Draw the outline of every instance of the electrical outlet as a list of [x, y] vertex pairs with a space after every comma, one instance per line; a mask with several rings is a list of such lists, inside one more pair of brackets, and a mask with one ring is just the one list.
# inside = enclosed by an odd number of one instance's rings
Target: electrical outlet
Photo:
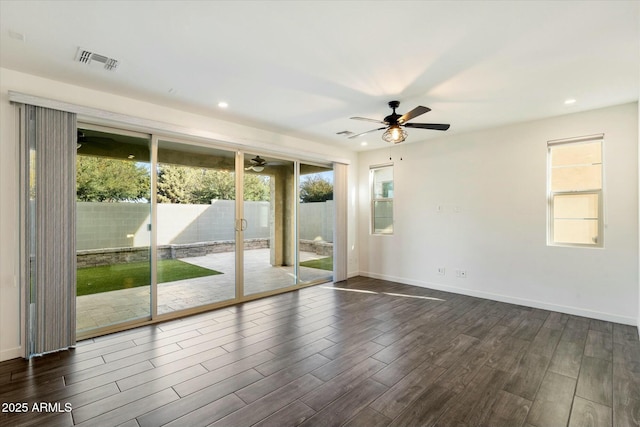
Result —
[[445, 267], [438, 267], [438, 269], [437, 270], [439, 275], [445, 275]]
[[456, 272], [456, 277], [462, 278], [466, 278], [467, 277], [467, 273], [466, 270], [457, 269]]

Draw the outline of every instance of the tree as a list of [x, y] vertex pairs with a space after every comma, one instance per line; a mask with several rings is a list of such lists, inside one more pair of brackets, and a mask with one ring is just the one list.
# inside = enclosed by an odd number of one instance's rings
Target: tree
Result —
[[141, 201], [149, 199], [150, 187], [149, 172], [145, 167], [129, 160], [112, 159], [108, 158], [85, 156], [77, 156], [76, 165], [77, 201], [95, 202]]
[[324, 202], [328, 200], [333, 200], [333, 184], [321, 176], [315, 175], [309, 175], [300, 183], [300, 198], [302, 203], [317, 202]]
[[185, 167], [163, 164], [158, 167], [157, 178], [157, 202], [162, 203], [187, 204], [196, 202], [193, 194], [194, 188], [199, 182], [197, 174], [199, 170]]
[[213, 199], [220, 200], [235, 200], [235, 173], [225, 170], [218, 170], [202, 169], [200, 180], [194, 189], [194, 195], [198, 203], [202, 203], [209, 204]]
[[[157, 199], [159, 203], [167, 203], [182, 204], [186, 203], [197, 204], [209, 204], [213, 199], [222, 200], [235, 200], [236, 196], [235, 189], [235, 173], [227, 170], [217, 170], [184, 166], [178, 166], [163, 164], [158, 169], [158, 192]], [[244, 200], [259, 201], [266, 201], [270, 199], [269, 177], [263, 175], [245, 174], [244, 179]]]
[[268, 176], [255, 174], [244, 174], [244, 199], [250, 201], [270, 201], [270, 179]]

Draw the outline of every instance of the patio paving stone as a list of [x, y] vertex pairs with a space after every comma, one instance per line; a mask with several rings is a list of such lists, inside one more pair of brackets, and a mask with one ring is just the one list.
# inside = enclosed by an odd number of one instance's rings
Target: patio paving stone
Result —
[[[224, 274], [158, 284], [158, 313], [163, 314], [235, 298], [235, 252], [226, 252], [197, 257], [183, 258], [182, 261], [218, 271]], [[146, 287], [133, 288], [81, 296], [76, 299], [77, 331], [82, 332], [135, 319], [149, 317], [150, 288]], [[248, 295], [294, 285], [293, 267], [274, 267], [269, 264], [270, 249], [255, 249], [244, 252], [244, 272], [245, 294]], [[322, 280], [331, 281], [332, 272], [306, 267], [300, 267], [301, 279], [307, 282]], [[305, 261], [324, 257], [310, 252], [300, 252], [301, 260]]]

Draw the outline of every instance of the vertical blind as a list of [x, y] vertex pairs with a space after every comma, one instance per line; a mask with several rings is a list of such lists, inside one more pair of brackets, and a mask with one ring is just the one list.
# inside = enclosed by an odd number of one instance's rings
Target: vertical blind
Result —
[[348, 217], [347, 213], [348, 187], [347, 183], [348, 179], [347, 175], [348, 165], [339, 163], [334, 163], [334, 198], [335, 202], [334, 237], [334, 260], [335, 264], [334, 269], [334, 282], [343, 281], [347, 279], [348, 257], [348, 232], [347, 225]]
[[76, 114], [29, 105], [24, 105], [24, 135], [22, 139], [23, 175], [28, 192], [23, 204], [26, 238], [25, 256], [27, 289], [26, 302], [27, 323], [26, 332], [27, 357], [67, 348], [76, 344], [76, 277], [75, 196]]

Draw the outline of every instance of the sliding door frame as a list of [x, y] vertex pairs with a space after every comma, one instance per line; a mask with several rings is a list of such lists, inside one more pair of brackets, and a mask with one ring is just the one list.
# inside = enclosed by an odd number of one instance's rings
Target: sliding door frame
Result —
[[235, 177], [235, 216], [234, 220], [235, 252], [235, 298], [232, 300], [235, 304], [244, 298], [244, 215], [244, 152], [238, 149], [235, 153], [235, 168], [236, 172]]
[[[83, 128], [94, 128], [101, 131], [144, 133], [150, 137], [150, 189], [151, 193], [150, 206], [150, 266], [151, 270], [150, 313], [148, 318], [135, 319], [78, 333], [78, 339], [85, 339], [110, 333], [183, 317], [291, 291], [325, 282], [324, 280], [309, 282], [300, 282], [299, 227], [299, 202], [300, 168], [302, 163], [330, 168], [334, 166], [330, 163], [326, 163], [302, 160], [276, 154], [273, 157], [293, 162], [295, 201], [292, 214], [295, 224], [294, 230], [295, 234], [293, 252], [295, 283], [276, 289], [245, 295], [244, 252], [244, 231], [245, 226], [244, 211], [244, 158], [246, 153], [259, 151], [265, 155], [273, 155], [266, 150], [242, 149], [214, 141], [201, 141], [154, 132], [130, 131], [125, 127], [94, 125], [89, 121], [81, 120], [78, 125]], [[162, 314], [158, 313], [158, 213], [158, 204], [155, 196], [158, 190], [157, 173], [159, 142], [165, 140], [180, 144], [230, 151], [235, 154], [235, 182], [236, 188], [234, 225], [235, 245], [235, 298], [197, 306]]]
[[159, 136], [156, 134], [151, 134], [150, 155], [151, 164], [150, 165], [151, 174], [150, 179], [151, 187], [150, 202], [151, 206], [150, 219], [151, 228], [150, 237], [150, 257], [151, 279], [151, 296], [150, 300], [151, 308], [151, 322], [158, 317], [158, 288], [157, 284], [158, 248], [158, 240], [157, 235], [158, 231], [157, 200], [157, 172], [158, 154]]

